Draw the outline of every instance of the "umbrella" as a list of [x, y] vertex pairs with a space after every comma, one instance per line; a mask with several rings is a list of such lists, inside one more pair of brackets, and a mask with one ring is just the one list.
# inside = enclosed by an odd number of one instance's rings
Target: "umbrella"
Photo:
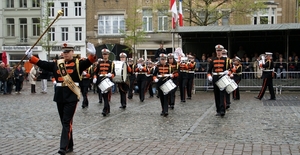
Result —
[[3, 51], [2, 56], [2, 61], [6, 66], [7, 62], [7, 56], [5, 51]]

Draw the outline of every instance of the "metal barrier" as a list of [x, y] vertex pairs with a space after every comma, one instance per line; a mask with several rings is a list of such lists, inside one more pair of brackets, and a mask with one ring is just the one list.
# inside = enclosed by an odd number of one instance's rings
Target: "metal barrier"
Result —
[[[273, 82], [274, 90], [275, 88], [277, 94], [281, 94], [282, 90], [300, 90], [300, 71], [284, 71], [279, 73], [275, 73], [275, 77], [273, 78]], [[241, 82], [240, 80], [239, 86], [240, 90], [260, 90], [263, 82], [263, 80], [261, 77], [261, 72], [243, 72]], [[207, 78], [207, 72], [197, 72], [195, 73], [194, 84], [194, 89], [198, 91], [206, 91], [213, 88], [212, 82], [208, 81]]]

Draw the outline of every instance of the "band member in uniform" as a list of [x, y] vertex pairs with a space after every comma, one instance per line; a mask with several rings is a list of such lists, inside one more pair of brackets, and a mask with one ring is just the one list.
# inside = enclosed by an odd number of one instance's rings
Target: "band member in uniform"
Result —
[[227, 92], [223, 89], [220, 90], [220, 89], [216, 84], [217, 81], [224, 75], [228, 74], [228, 70], [226, 70], [226, 66], [228, 66], [231, 64], [225, 64], [230, 62], [226, 58], [222, 56], [222, 52], [224, 49], [224, 47], [223, 46], [218, 44], [218, 45], [215, 46], [217, 56], [213, 58], [209, 65], [208, 74], [207, 73], [208, 80], [213, 82], [214, 94], [215, 99], [216, 111], [217, 112], [216, 116], [221, 116], [221, 117], [225, 116], [226, 100], [226, 96]]
[[153, 96], [153, 91], [152, 87], [153, 77], [154, 69], [153, 65], [154, 66], [152, 61], [147, 61], [148, 67], [148, 73], [150, 73], [146, 75], [147, 77], [147, 89], [149, 92], [149, 93], [150, 96], [148, 97], [152, 98]]
[[[241, 82], [242, 72], [242, 66], [240, 62], [242, 60], [238, 57], [235, 57], [234, 64], [232, 70], [233, 74], [233, 78], [237, 85], [239, 84], [240, 80]], [[233, 99], [236, 100], [240, 100], [239, 85], [237, 88], [237, 90], [236, 88], [233, 92]]]
[[[225, 69], [228, 70], [230, 75], [232, 74], [231, 71], [231, 70], [233, 66], [232, 60], [227, 56], [227, 52], [228, 53], [226, 49], [225, 48], [222, 52], [223, 57], [227, 58], [226, 59], [226, 65]], [[226, 109], [229, 109], [231, 104], [230, 97], [230, 93], [229, 95], [226, 91], [225, 97], [226, 95]]]
[[178, 82], [178, 75], [179, 63], [177, 63], [175, 59], [173, 54], [171, 53], [169, 53], [168, 56], [168, 63], [171, 69], [171, 73], [175, 74], [174, 75], [174, 78], [173, 76], [172, 81], [173, 81], [175, 85], [176, 83], [176, 88], [169, 93], [169, 105], [171, 109], [174, 109], [175, 103], [175, 94], [177, 90]]
[[137, 65], [135, 65], [135, 69], [134, 70], [137, 75], [137, 83], [139, 91], [139, 97], [141, 102], [143, 102], [145, 98], [145, 95], [147, 83], [147, 78], [146, 74], [148, 74], [148, 70], [143, 58], [139, 58]]
[[188, 67], [187, 78], [187, 90], [186, 88], [187, 94], [187, 99], [191, 99], [192, 95], [192, 91], [195, 73], [196, 62], [194, 60], [194, 56], [190, 55], [188, 55], [188, 58], [189, 62], [187, 63]]
[[43, 61], [32, 55], [32, 50], [28, 49], [25, 53], [29, 59], [31, 63], [35, 64], [41, 68], [52, 72], [57, 82], [54, 96], [54, 100], [57, 104], [58, 111], [60, 118], [62, 126], [62, 130], [60, 144], [60, 149], [57, 153], [64, 155], [69, 152], [73, 152], [73, 145], [74, 147], [73, 140], [72, 130], [73, 118], [77, 105], [80, 95], [80, 91], [79, 84], [81, 73], [87, 68], [96, 60], [96, 55], [95, 57], [96, 51], [94, 45], [90, 43], [87, 44], [87, 50], [90, 54], [87, 59], [79, 62], [79, 59], [73, 58], [74, 50], [74, 45], [65, 43], [62, 45], [63, 55], [63, 59], [53, 62]]
[[[126, 97], [127, 91], [129, 90], [129, 86], [128, 84], [130, 83], [124, 82], [120, 82], [122, 83], [118, 83], [119, 92], [120, 94], [120, 98], [121, 106], [119, 108], [125, 109], [127, 104]], [[127, 54], [123, 52], [121, 54], [120, 52], [119, 58], [120, 56], [120, 61], [124, 62], [126, 64], [127, 68], [127, 73], [131, 73], [132, 72], [131, 67], [127, 64], [126, 60], [127, 56]]]
[[266, 88], [267, 87], [268, 87], [271, 97], [269, 100], [276, 100], [276, 99], [273, 86], [274, 68], [274, 63], [272, 59], [272, 54], [271, 52], [267, 52], [265, 53], [266, 57], [266, 61], [264, 63], [264, 59], [260, 65], [261, 68], [264, 68], [262, 76], [263, 80], [263, 84], [259, 94], [256, 98], [260, 100], [263, 98]]
[[[102, 54], [103, 58], [102, 61], [99, 61], [97, 67], [95, 68], [94, 73], [93, 83], [96, 83], [97, 87], [105, 78], [109, 78], [111, 81], [115, 74], [114, 73], [114, 66], [112, 62], [108, 59], [110, 51], [107, 49], [102, 49]], [[104, 107], [102, 113], [103, 116], [107, 116], [110, 112], [109, 97], [110, 89], [109, 91], [101, 92], [104, 102]]]
[[171, 71], [171, 67], [167, 64], [166, 58], [167, 60], [167, 55], [165, 54], [160, 54], [160, 63], [156, 68], [154, 72], [153, 79], [157, 84], [158, 92], [161, 104], [162, 110], [161, 115], [163, 116], [167, 116], [168, 114], [168, 94], [164, 94], [160, 87], [162, 85], [168, 80], [171, 78], [175, 77], [174, 76]]
[[186, 91], [187, 82], [188, 74], [187, 76], [188, 68], [188, 64], [187, 66], [188, 60], [183, 58], [187, 58], [185, 57], [181, 57], [179, 68], [179, 84], [180, 94], [181, 102], [186, 102], [186, 95], [185, 91]]
[[[89, 103], [87, 95], [88, 94], [88, 90], [90, 85], [90, 76], [91, 78], [90, 69], [92, 67], [90, 67], [88, 68], [82, 72], [81, 77], [82, 78], [79, 84], [80, 84], [80, 87], [83, 98], [82, 104], [82, 108], [84, 108], [88, 107]], [[84, 60], [85, 60], [85, 58], [81, 59]]]
[[128, 64], [131, 69], [131, 72], [127, 72], [127, 73], [129, 77], [130, 82], [129, 87], [128, 95], [128, 99], [132, 99], [133, 95], [133, 92], [135, 85], [136, 76], [134, 72], [134, 60], [131, 58], [128, 59]]

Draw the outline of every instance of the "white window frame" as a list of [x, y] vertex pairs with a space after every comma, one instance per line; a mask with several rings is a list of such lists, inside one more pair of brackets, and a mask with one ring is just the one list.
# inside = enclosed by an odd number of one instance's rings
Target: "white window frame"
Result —
[[40, 23], [39, 22], [34, 22], [35, 19], [37, 19], [37, 21], [41, 21], [40, 20], [39, 18], [32, 18], [32, 36], [40, 36]]
[[55, 41], [55, 27], [51, 27], [48, 32], [48, 37], [49, 41]]
[[[15, 36], [15, 22], [14, 18], [7, 18], [6, 20], [7, 22], [7, 36], [10, 37]], [[11, 20], [12, 19], [12, 23], [9, 23], [8, 20]]]
[[152, 9], [144, 9], [143, 11], [143, 15], [142, 19], [143, 23], [143, 30], [146, 32], [152, 32], [153, 30], [153, 22]]
[[82, 27], [74, 27], [75, 31], [75, 41], [82, 41]]
[[[272, 6], [268, 6], [268, 7], [262, 10], [255, 12], [252, 18], [252, 23], [253, 25], [268, 24], [277, 24], [277, 8]], [[263, 23], [262, 24], [263, 20], [264, 17], [267, 21], [268, 22]]]
[[[228, 13], [226, 12], [230, 12], [230, 10], [221, 10], [222, 15], [221, 22], [222, 20], [222, 25], [230, 25], [230, 14], [226, 15]], [[223, 15], [224, 13], [225, 15]]]
[[25, 19], [26, 19], [26, 23], [21, 23], [21, 20], [19, 25], [20, 25], [19, 29], [20, 27], [20, 35], [19, 33], [20, 37], [20, 42], [27, 42], [28, 33], [28, 29], [27, 24], [28, 26], [27, 18], [21, 18], [18, 20]]
[[14, 0], [6, 0], [7, 6], [6, 4], [7, 8], [14, 8]]
[[124, 15], [99, 15], [98, 22], [98, 35], [121, 35], [122, 31], [126, 30], [125, 29], [125, 20]]
[[55, 16], [54, 9], [55, 11], [54, 6], [54, 2], [49, 2], [47, 3], [48, 9], [48, 16], [50, 17], [54, 17]]
[[22, 8], [27, 8], [27, 3], [28, 5], [27, 0], [19, 0], [19, 7]]
[[63, 15], [61, 15], [67, 17], [68, 15], [68, 2], [61, 2], [61, 7], [63, 11]]
[[75, 16], [82, 16], [82, 3], [80, 2], [74, 2], [75, 9], [74, 12]]
[[68, 41], [68, 27], [61, 27], [62, 34], [61, 32], [62, 35], [61, 38], [62, 36], [61, 40], [64, 41]]
[[166, 10], [159, 10], [158, 13], [158, 20], [157, 24], [158, 22], [158, 28], [157, 26], [158, 31], [168, 31], [169, 27], [168, 28], [169, 24], [168, 25], [169, 21], [167, 14], [169, 12]]
[[32, 0], [32, 7], [40, 7], [40, 0]]

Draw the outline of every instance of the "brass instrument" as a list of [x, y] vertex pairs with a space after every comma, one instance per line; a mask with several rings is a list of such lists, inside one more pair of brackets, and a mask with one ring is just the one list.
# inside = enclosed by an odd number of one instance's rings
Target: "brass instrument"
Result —
[[[56, 17], [49, 25], [46, 29], [37, 40], [34, 44], [34, 45], [31, 46], [30, 50], [34, 48], [41, 39], [51, 27], [60, 16], [63, 15], [63, 10], [59, 10]], [[23, 61], [26, 57], [28, 55], [24, 55], [18, 64], [14, 67], [13, 68], [7, 79], [11, 77], [14, 72], [15, 69], [18, 68], [18, 67]]]

